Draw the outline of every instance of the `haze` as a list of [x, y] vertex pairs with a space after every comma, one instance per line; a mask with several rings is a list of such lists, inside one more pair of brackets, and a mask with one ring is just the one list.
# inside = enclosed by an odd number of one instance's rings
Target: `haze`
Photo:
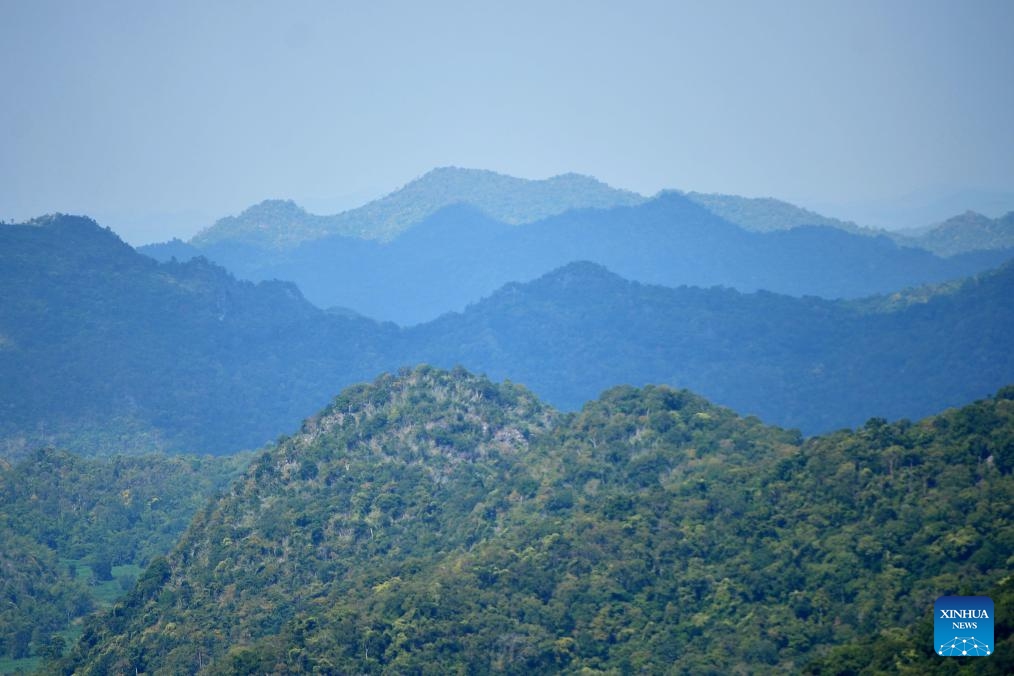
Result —
[[839, 217], [887, 227], [915, 225], [971, 207], [994, 216], [1014, 206], [1014, 41], [1014, 3], [1004, 2], [551, 3], [398, 2], [172, 3], [2, 1], [0, 7], [0, 219], [22, 220], [53, 211], [89, 214], [135, 244], [194, 234], [201, 227], [268, 197], [290, 198], [323, 214], [358, 205], [405, 183], [435, 166], [458, 165], [537, 179], [572, 170], [648, 195], [665, 188], [779, 197]]

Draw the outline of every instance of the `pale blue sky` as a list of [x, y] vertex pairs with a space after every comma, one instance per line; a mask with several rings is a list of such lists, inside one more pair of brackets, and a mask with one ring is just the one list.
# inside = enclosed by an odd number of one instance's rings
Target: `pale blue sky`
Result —
[[134, 243], [190, 235], [214, 220], [269, 197], [292, 198], [315, 211], [333, 212], [389, 191], [436, 166], [457, 164], [535, 179], [574, 170], [647, 195], [665, 188], [779, 197], [841, 216], [904, 218], [940, 195], [980, 209], [1014, 209], [1014, 178], [1014, 2], [861, 2], [298, 2], [66, 2], [0, 0], [0, 218], [20, 220], [51, 211], [88, 213]]

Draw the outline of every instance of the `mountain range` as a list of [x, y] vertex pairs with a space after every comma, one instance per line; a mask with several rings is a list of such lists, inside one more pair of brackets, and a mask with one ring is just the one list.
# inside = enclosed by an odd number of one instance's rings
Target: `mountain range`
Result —
[[[890, 640], [892, 628], [916, 622], [939, 595], [990, 587], [1005, 578], [1012, 548], [1014, 396], [1009, 387], [989, 399], [915, 423], [872, 420], [861, 429], [808, 440], [742, 417], [684, 391], [660, 387], [612, 389], [574, 414], [561, 415], [519, 386], [423, 367], [348, 389], [294, 433], [260, 455], [233, 488], [201, 511], [171, 554], [154, 561], [112, 611], [92, 619], [57, 673], [533, 673], [739, 673], [845, 667], [828, 649], [855, 642]], [[915, 669], [938, 659], [929, 645], [912, 645], [899, 658]], [[982, 659], [991, 674], [1011, 663], [1009, 654], [996, 663]]]
[[[216, 224], [193, 239], [134, 249], [88, 218], [58, 214], [0, 227], [0, 615], [0, 672], [57, 674], [464, 673], [1012, 673], [1010, 553], [1014, 550], [1014, 261], [1009, 261], [1013, 220], [969, 213], [923, 232], [886, 235], [775, 200], [666, 191], [648, 199], [575, 174], [531, 182], [477, 170], [438, 169], [364, 208], [318, 217], [290, 202], [270, 201]], [[998, 608], [994, 654], [973, 664], [938, 659], [931, 644], [933, 598], [953, 594], [989, 594]]]
[[[572, 173], [541, 180], [522, 179], [490, 171], [455, 167], [443, 167], [432, 170], [389, 194], [358, 208], [332, 215], [311, 214], [290, 200], [265, 200], [236, 216], [225, 217], [200, 231], [190, 242], [198, 250], [220, 241], [280, 250], [332, 234], [388, 241], [441, 209], [456, 204], [470, 204], [495, 220], [514, 225], [531, 222], [574, 209], [637, 205], [648, 198], [633, 192], [613, 188], [592, 177]], [[749, 231], [766, 232], [805, 226], [831, 227], [859, 234], [891, 236], [904, 245], [922, 247], [942, 255], [991, 248], [1011, 248], [1014, 244], [1007, 226], [1002, 237], [983, 231], [982, 215], [975, 215], [980, 223], [963, 234], [960, 249], [947, 247], [948, 235], [921, 237], [944, 224], [929, 224], [919, 228], [895, 226], [893, 230], [864, 227], [853, 222], [835, 219], [772, 197], [749, 198], [736, 195], [676, 191], [716, 215]], [[968, 221], [968, 214], [950, 220]]]
[[[459, 311], [507, 283], [530, 280], [577, 259], [599, 263], [630, 280], [663, 285], [726, 286], [747, 292], [761, 289], [796, 296], [814, 295], [829, 298], [855, 298], [921, 284], [940, 282], [981, 272], [1011, 258], [1011, 249], [994, 249], [941, 258], [920, 249], [901, 247], [887, 237], [873, 237], [824, 226], [803, 226], [767, 232], [746, 231], [681, 194], [668, 193], [634, 206], [572, 210], [531, 223], [515, 226], [494, 219], [472, 205], [461, 204], [443, 208], [389, 242], [342, 236], [323, 237], [283, 251], [229, 239], [208, 245], [198, 252], [243, 278], [255, 281], [279, 279], [295, 282], [308, 299], [319, 307], [344, 307], [373, 318], [409, 325], [433, 319], [446, 312]], [[178, 243], [141, 251], [164, 260], [190, 258]]]
[[717, 288], [670, 288], [627, 281], [594, 263], [573, 263], [528, 283], [513, 283], [460, 312], [406, 330], [347, 312], [323, 312], [305, 300], [296, 286], [282, 282], [243, 283], [204, 259], [161, 264], [138, 253], [91, 220], [65, 216], [0, 227], [0, 400], [4, 456], [17, 457], [42, 442], [88, 452], [158, 449], [218, 453], [259, 446], [290, 429], [342, 387], [410, 364], [458, 365], [525, 384], [554, 405], [573, 410], [614, 384], [664, 383], [694, 389], [717, 402], [809, 434], [860, 424], [872, 416], [915, 418], [983, 396], [1014, 380], [1014, 365], [1009, 338], [1014, 328], [1014, 266], [958, 283], [858, 301], [832, 301]]
[[291, 201], [269, 200], [248, 209], [238, 216], [221, 219], [195, 236], [191, 243], [201, 248], [224, 241], [274, 250], [283, 249], [330, 235], [340, 235], [382, 240], [391, 239], [444, 207], [460, 203], [471, 204], [493, 218], [513, 224], [535, 221], [573, 208], [607, 207], [641, 202], [644, 198], [634, 193], [612, 188], [591, 177], [575, 174], [565, 174], [542, 180], [521, 179], [483, 170], [444, 167], [433, 170], [388, 195], [358, 208], [330, 216], [311, 215]]
[[1001, 217], [993, 219], [973, 211], [968, 211], [917, 233], [902, 233], [898, 240], [927, 250], [942, 256], [952, 256], [978, 250], [1011, 248], [1014, 244], [1014, 212], [1009, 212]]

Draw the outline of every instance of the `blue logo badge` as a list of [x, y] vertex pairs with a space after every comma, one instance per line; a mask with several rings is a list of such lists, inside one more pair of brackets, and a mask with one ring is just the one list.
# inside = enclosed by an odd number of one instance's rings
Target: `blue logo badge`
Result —
[[990, 656], [994, 649], [994, 604], [990, 598], [983, 596], [943, 596], [936, 600], [934, 608], [934, 651], [941, 656]]

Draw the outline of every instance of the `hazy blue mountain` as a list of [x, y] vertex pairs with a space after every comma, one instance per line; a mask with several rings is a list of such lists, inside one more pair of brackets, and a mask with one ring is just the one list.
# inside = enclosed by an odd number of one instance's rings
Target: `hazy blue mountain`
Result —
[[859, 234], [875, 235], [885, 233], [861, 227], [852, 222], [828, 217], [784, 201], [772, 198], [748, 198], [736, 195], [687, 192], [684, 196], [719, 216], [747, 230], [762, 232], [790, 229], [805, 226], [831, 227]]
[[942, 256], [952, 256], [977, 251], [1011, 249], [1014, 245], [1014, 212], [1009, 212], [1002, 217], [993, 219], [973, 211], [966, 212], [917, 233], [902, 233], [896, 238], [900, 243], [912, 246], [917, 246]]
[[744, 294], [728, 289], [666, 288], [627, 281], [597, 265], [576, 262], [527, 284], [511, 284], [460, 314], [449, 315], [407, 331], [407, 362], [423, 361], [442, 366], [462, 364], [496, 378], [524, 383], [556, 406], [571, 410], [610, 385], [662, 383], [689, 388], [744, 414], [755, 414], [768, 422], [813, 433], [860, 424], [870, 417], [914, 418], [985, 395], [1014, 380], [1014, 353], [1009, 346], [1014, 330], [1014, 263], [993, 274], [935, 291], [921, 290], [856, 303], [794, 298], [763, 292]]
[[156, 449], [220, 453], [264, 444], [332, 396], [337, 387], [373, 374], [387, 364], [375, 361], [393, 330], [371, 321], [328, 315], [306, 302], [293, 284], [239, 282], [221, 268], [201, 259], [183, 263], [160, 264], [138, 253], [87, 218], [53, 215], [25, 225], [0, 225], [0, 430], [6, 455], [19, 455], [39, 443], [62, 445], [80, 451], [133, 452]]
[[174, 238], [168, 241], [144, 245], [137, 247], [137, 251], [149, 257], [161, 262], [168, 262], [175, 258], [178, 262], [185, 262], [194, 258], [204, 255], [201, 250], [177, 238]]
[[576, 174], [565, 174], [542, 180], [529, 180], [502, 175], [491, 171], [446, 167], [433, 170], [384, 197], [358, 208], [329, 216], [311, 215], [291, 201], [269, 200], [248, 209], [238, 216], [223, 218], [194, 237], [190, 243], [203, 249], [220, 242], [253, 245], [271, 250], [282, 250], [329, 235], [337, 235], [385, 241], [393, 238], [444, 207], [460, 203], [471, 204], [491, 217], [509, 224], [526, 223], [578, 207], [605, 207], [640, 203], [644, 198], [635, 193], [615, 189], [593, 178]]
[[[242, 283], [206, 259], [160, 264], [135, 252], [112, 233], [81, 217], [49, 217], [27, 225], [0, 227], [0, 431], [3, 455], [17, 456], [44, 442], [89, 452], [161, 449], [218, 453], [258, 446], [291, 428], [341, 388], [383, 371], [421, 362], [466, 367], [525, 384], [554, 405], [572, 410], [616, 383], [658, 383], [693, 387], [719, 403], [810, 433], [859, 424], [871, 416], [916, 417], [987, 394], [1014, 379], [1010, 335], [1014, 335], [1014, 266], [964, 283], [852, 303], [716, 288], [670, 288], [627, 281], [593, 263], [572, 264], [529, 283], [512, 283], [462, 312], [405, 330], [364, 318], [344, 308], [325, 313], [307, 302], [292, 283]], [[598, 223], [611, 224], [612, 212], [591, 211], [588, 218], [572, 214], [562, 224], [593, 233]], [[421, 251], [428, 235], [442, 242], [439, 220], [409, 234]], [[823, 236], [825, 229], [799, 229], [760, 237]], [[588, 249], [562, 247], [575, 233], [559, 229], [560, 251], [567, 256]], [[644, 222], [642, 233], [671, 227], [666, 217]], [[492, 222], [476, 230], [494, 238], [507, 227]], [[676, 253], [661, 251], [654, 262], [661, 271]], [[554, 259], [549, 255], [527, 262], [532, 271]], [[458, 276], [458, 285], [478, 284], [475, 277]], [[700, 214], [700, 208], [682, 199], [675, 203]], [[871, 241], [837, 232], [848, 243]], [[653, 202], [658, 214], [669, 215], [665, 203]], [[617, 265], [642, 263], [616, 257]]]
[[284, 252], [225, 241], [202, 248], [202, 252], [240, 277], [253, 280], [281, 279], [294, 281], [310, 301], [320, 307], [343, 306], [375, 318], [409, 325], [429, 320], [449, 311], [460, 310], [507, 283], [529, 280], [577, 259], [596, 262], [631, 280], [664, 285], [727, 286], [744, 291], [767, 290], [790, 295], [853, 298], [966, 276], [998, 265], [1012, 254], [1005, 249], [942, 259], [919, 249], [901, 247], [886, 237], [859, 236], [836, 228], [806, 226], [763, 233], [746, 231], [679, 194], [668, 193], [638, 206], [573, 210], [522, 226], [509, 226], [466, 204], [442, 209], [389, 243], [337, 236], [325, 237]]
[[[833, 646], [866, 640], [911, 624], [938, 595], [987, 590], [1009, 575], [1008, 558], [1014, 539], [1014, 389], [917, 423], [873, 420], [860, 429], [807, 440], [668, 387], [613, 388], [572, 415], [562, 415], [517, 386], [424, 366], [347, 389], [293, 434], [259, 456], [232, 489], [201, 512], [171, 554], [154, 562], [112, 611], [90, 621], [61, 671], [82, 674], [125, 673], [434, 673], [795, 673]], [[896, 659], [933, 665], [938, 658], [910, 645]]]

